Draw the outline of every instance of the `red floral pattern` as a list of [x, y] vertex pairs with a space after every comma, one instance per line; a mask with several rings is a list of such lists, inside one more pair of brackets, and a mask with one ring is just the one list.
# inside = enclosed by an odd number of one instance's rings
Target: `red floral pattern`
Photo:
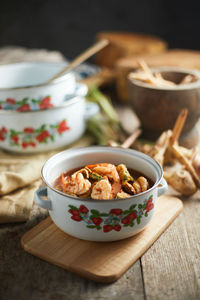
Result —
[[103, 227], [103, 231], [106, 233], [112, 231], [112, 230], [119, 231], [121, 230], [121, 225], [114, 225], [116, 226], [108, 225], [104, 225]]
[[122, 209], [111, 209], [110, 212], [112, 214], [114, 214], [118, 216], [118, 215], [122, 214], [123, 210], [122, 212]]
[[123, 225], [124, 224], [129, 224], [127, 225], [131, 224], [131, 221], [137, 219], [138, 215], [136, 212], [133, 212], [129, 214], [122, 220]]
[[4, 126], [3, 125], [0, 129], [0, 143], [8, 141], [11, 147], [12, 146], [17, 146], [23, 148], [21, 149], [25, 149], [29, 147], [37, 147], [37, 144], [52, 142], [54, 141], [56, 135], [61, 135], [65, 132], [69, 130], [70, 130], [70, 128], [67, 124], [67, 120], [63, 120], [57, 124], [50, 124], [52, 125], [43, 124], [40, 128], [36, 129], [32, 127], [26, 127], [21, 131], [17, 131], [13, 129], [8, 129]]
[[8, 98], [7, 97], [6, 102], [13, 105], [16, 103], [16, 100], [12, 98]]
[[50, 133], [46, 130], [42, 131], [39, 135], [36, 136], [36, 140], [37, 140], [41, 143], [45, 141], [46, 141], [47, 138], [50, 137]]
[[34, 110], [38, 110], [50, 108], [54, 106], [51, 102], [51, 96], [45, 96], [45, 97], [37, 99], [33, 99], [26, 97], [28, 98], [24, 98], [21, 100], [17, 100], [13, 98], [8, 98], [5, 100], [0, 100], [0, 109], [4, 109], [15, 110], [20, 112]]
[[7, 131], [6, 127], [3, 126], [0, 130], [0, 141], [4, 141], [8, 132], [8, 129]]
[[67, 125], [65, 120], [63, 120], [59, 125], [57, 129], [58, 133], [61, 133], [67, 130], [69, 130], [69, 127]]
[[11, 140], [16, 144], [18, 144], [19, 140], [19, 136], [17, 135], [13, 135], [12, 137], [11, 135]]
[[24, 133], [28, 133], [33, 134], [34, 132], [34, 128], [30, 127], [26, 127], [28, 128], [24, 128]]
[[30, 111], [31, 109], [29, 104], [25, 104], [23, 105], [18, 108], [17, 107], [17, 111], [21, 112], [26, 111]]
[[145, 210], [147, 211], [145, 212], [148, 212], [154, 208], [153, 200], [152, 196], [147, 202]]
[[36, 147], [36, 143], [32, 142], [22, 142], [22, 148], [26, 149], [27, 147], [31, 146], [32, 147]]
[[99, 217], [96, 217], [92, 218], [93, 223], [97, 226], [98, 226], [102, 223], [103, 219]]
[[149, 212], [154, 208], [153, 199], [152, 194], [147, 201], [146, 199], [143, 204], [131, 205], [128, 210], [123, 210], [119, 208], [110, 209], [109, 213], [102, 213], [97, 210], [93, 209], [89, 210], [85, 205], [80, 205], [79, 208], [75, 206], [69, 205], [69, 209], [68, 211], [71, 215], [71, 219], [78, 222], [84, 221], [87, 225], [87, 228], [100, 230], [103, 229], [104, 234], [114, 230], [118, 232], [124, 227], [128, 226], [132, 227], [135, 225], [135, 221], [139, 225], [143, 216], [147, 217]]
[[53, 107], [53, 104], [51, 102], [51, 98], [52, 97], [48, 96], [42, 99], [40, 105], [39, 103], [40, 109], [44, 109]]
[[83, 205], [82, 204], [79, 208], [79, 212], [86, 214], [85, 213], [87, 214], [89, 211], [90, 210], [86, 209], [88, 208]]

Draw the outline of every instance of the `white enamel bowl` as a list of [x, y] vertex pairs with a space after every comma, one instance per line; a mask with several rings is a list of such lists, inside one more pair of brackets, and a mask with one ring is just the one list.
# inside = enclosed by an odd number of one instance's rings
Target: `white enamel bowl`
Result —
[[47, 151], [71, 144], [73, 142], [82, 136], [85, 130], [86, 120], [98, 112], [98, 107], [94, 102], [86, 105], [84, 96], [87, 92], [87, 87], [84, 85], [79, 85], [77, 95], [66, 100], [62, 105], [47, 109], [35, 111], [28, 111], [22, 112], [14, 111], [0, 110], [0, 148], [10, 151], [20, 153], [33, 153]]
[[[133, 236], [145, 228], [152, 218], [156, 209], [156, 203], [157, 197], [164, 193], [167, 189], [167, 184], [163, 177], [162, 167], [152, 158], [142, 153], [132, 150], [128, 150], [117, 148], [96, 146], [84, 148], [67, 150], [59, 153], [50, 158], [45, 164], [42, 170], [42, 177], [47, 186], [36, 191], [35, 196], [35, 202], [40, 206], [49, 210], [49, 213], [54, 223], [62, 230], [70, 235], [81, 239], [93, 241], [112, 241], [119, 240]], [[144, 192], [125, 199], [102, 200], [84, 199], [73, 197], [55, 189], [54, 186], [55, 179], [68, 170], [88, 164], [93, 164], [99, 162], [106, 162], [116, 164], [123, 163], [132, 168], [141, 172], [153, 180], [154, 184], [150, 189]], [[42, 196], [47, 196], [49, 200], [44, 200]]]
[[35, 110], [47, 108], [54, 106], [58, 106], [62, 104], [66, 95], [74, 93], [76, 86], [75, 76], [73, 72], [69, 72], [63, 75], [48, 85], [47, 81], [67, 65], [64, 63], [30, 62], [23, 62], [14, 64], [2, 65], [0, 67], [0, 108], [5, 109], [23, 111]]

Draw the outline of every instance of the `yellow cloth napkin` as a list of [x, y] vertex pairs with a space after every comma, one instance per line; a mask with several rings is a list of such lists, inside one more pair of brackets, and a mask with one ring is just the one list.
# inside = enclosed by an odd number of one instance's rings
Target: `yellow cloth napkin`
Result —
[[[65, 149], [62, 148], [57, 151], [50, 152], [41, 154], [29, 155], [17, 155], [6, 153], [0, 150], [0, 223], [17, 222], [26, 221], [29, 217], [29, 215], [33, 205], [33, 198], [35, 190], [41, 185], [41, 169], [46, 160], [51, 156], [60, 151]], [[93, 139], [89, 136], [84, 136], [72, 145], [70, 147], [76, 148], [79, 147], [85, 147], [90, 145], [93, 143]]]
[[41, 185], [41, 180], [38, 180], [24, 188], [18, 189], [15, 191], [9, 194], [0, 197], [0, 223], [19, 222], [26, 221], [29, 217], [33, 204], [33, 198], [35, 190]]

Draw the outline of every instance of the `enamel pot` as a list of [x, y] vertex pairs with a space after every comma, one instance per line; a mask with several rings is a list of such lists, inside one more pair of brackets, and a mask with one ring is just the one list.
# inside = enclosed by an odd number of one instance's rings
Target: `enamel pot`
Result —
[[[40, 206], [49, 210], [50, 216], [55, 224], [63, 231], [77, 238], [92, 241], [114, 241], [124, 239], [133, 236], [145, 228], [151, 220], [155, 212], [157, 197], [163, 194], [167, 189], [167, 184], [163, 177], [163, 170], [159, 163], [147, 155], [137, 151], [111, 147], [94, 146], [78, 149], [72, 149], [61, 152], [51, 157], [45, 164], [42, 170], [42, 177], [47, 186], [36, 191], [35, 196], [35, 202]], [[88, 164], [93, 164], [103, 162], [111, 163], [116, 165], [122, 163], [126, 164], [128, 168], [131, 168], [141, 172], [152, 180], [154, 184], [149, 190], [125, 199], [99, 200], [95, 200], [88, 198], [80, 198], [65, 194], [61, 191], [55, 189], [54, 184], [55, 180], [63, 173], [74, 168], [81, 167]], [[47, 196], [48, 200], [44, 200], [42, 196]]]
[[80, 84], [76, 96], [70, 97], [61, 105], [42, 110], [34, 111], [21, 111], [23, 112], [14, 111], [0, 110], [0, 148], [10, 151], [20, 153], [33, 153], [47, 151], [66, 146], [75, 141], [82, 136], [85, 130], [86, 120], [98, 112], [98, 108], [97, 104], [93, 103], [86, 104], [84, 96], [87, 92], [87, 86]]

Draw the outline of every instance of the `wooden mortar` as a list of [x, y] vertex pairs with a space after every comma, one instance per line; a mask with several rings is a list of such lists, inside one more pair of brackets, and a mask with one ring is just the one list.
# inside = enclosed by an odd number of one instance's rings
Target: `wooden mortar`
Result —
[[[182, 132], [181, 138], [185, 140], [185, 137], [189, 138], [191, 146], [196, 145], [198, 141], [197, 137], [191, 138], [190, 133], [194, 133], [194, 128], [200, 116], [200, 75], [197, 71], [175, 67], [158, 67], [156, 68], [151, 68], [152, 72], [160, 72], [164, 79], [177, 83], [177, 85], [170, 87], [159, 87], [134, 79], [129, 79], [130, 103], [140, 120], [143, 130], [145, 138], [155, 139], [165, 130], [172, 129], [178, 115], [183, 108], [188, 108], [188, 116]], [[188, 84], [178, 84], [188, 74], [194, 75], [194, 81]]]

